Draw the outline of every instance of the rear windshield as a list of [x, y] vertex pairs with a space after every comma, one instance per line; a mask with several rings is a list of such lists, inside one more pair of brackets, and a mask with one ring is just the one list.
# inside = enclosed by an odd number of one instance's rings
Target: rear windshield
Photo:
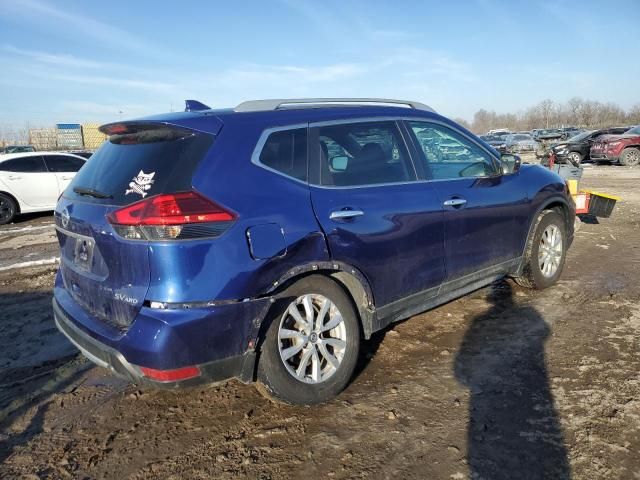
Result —
[[[65, 196], [73, 198], [80, 195], [73, 190], [91, 190], [111, 198], [98, 200], [103, 203], [122, 205], [128, 204], [146, 197], [162, 193], [169, 193], [190, 190], [192, 185], [192, 176], [199, 162], [206, 154], [214, 140], [213, 136], [182, 129], [160, 126], [151, 128], [147, 126], [143, 131], [111, 136], [90, 158], [80, 170], [66, 190]], [[89, 201], [97, 199], [84, 195], [83, 199]]]

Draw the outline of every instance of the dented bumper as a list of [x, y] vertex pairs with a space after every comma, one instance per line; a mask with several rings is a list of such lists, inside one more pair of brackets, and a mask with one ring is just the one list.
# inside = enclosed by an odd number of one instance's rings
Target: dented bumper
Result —
[[[54, 289], [53, 309], [56, 323], [60, 331], [81, 350], [84, 355], [95, 363], [111, 370], [118, 375], [138, 383], [149, 383], [161, 386], [177, 386], [216, 382], [234, 377], [247, 381], [252, 380], [255, 355], [254, 348], [260, 326], [271, 304], [271, 298], [226, 303], [209, 307], [156, 309], [143, 307], [128, 330], [123, 332], [91, 316], [78, 305], [62, 286], [57, 285]], [[169, 371], [196, 366], [201, 373], [197, 377], [177, 382], [161, 382], [145, 377], [143, 370]]]

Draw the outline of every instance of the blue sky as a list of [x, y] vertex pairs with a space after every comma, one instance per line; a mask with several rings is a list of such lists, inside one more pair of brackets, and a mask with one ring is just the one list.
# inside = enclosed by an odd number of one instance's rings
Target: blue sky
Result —
[[232, 106], [246, 99], [315, 96], [375, 96], [413, 99], [429, 104], [447, 116], [470, 119], [478, 108], [514, 113], [547, 98], [563, 102], [573, 96], [617, 103], [625, 109], [640, 101], [640, 65], [638, 61], [640, 1], [509, 1], [487, 0], [461, 1], [389, 1], [363, 0], [307, 1], [303, 0], [166, 2], [156, 0], [95, 2], [69, 0], [0, 0], [0, 124], [45, 125], [60, 122], [109, 121], [183, 108], [184, 98], [194, 98], [215, 107]]

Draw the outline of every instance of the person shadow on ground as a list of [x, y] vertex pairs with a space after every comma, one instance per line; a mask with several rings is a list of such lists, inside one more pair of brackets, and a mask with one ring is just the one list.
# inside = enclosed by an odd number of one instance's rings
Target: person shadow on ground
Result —
[[467, 458], [471, 480], [517, 479], [570, 479], [571, 473], [559, 418], [555, 408], [546, 367], [544, 345], [550, 333], [550, 329], [539, 312], [531, 306], [519, 306], [514, 301], [510, 283], [504, 282], [494, 286], [489, 298], [492, 305], [489, 310], [473, 319], [465, 335], [455, 360], [455, 377], [470, 390], [469, 417], [467, 436]]

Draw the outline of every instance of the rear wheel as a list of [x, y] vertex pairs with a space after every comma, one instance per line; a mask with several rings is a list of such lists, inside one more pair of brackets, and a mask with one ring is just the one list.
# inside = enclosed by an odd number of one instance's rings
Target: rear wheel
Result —
[[556, 283], [561, 275], [566, 256], [567, 241], [565, 220], [561, 214], [553, 210], [545, 210], [537, 218], [532, 237], [529, 240], [524, 259], [524, 266], [521, 276], [513, 278], [520, 285], [528, 288], [543, 289]]
[[17, 206], [14, 200], [10, 197], [4, 194], [0, 194], [0, 225], [10, 223], [14, 219], [17, 212]]
[[287, 289], [282, 295], [284, 299], [275, 310], [261, 348], [258, 370], [259, 390], [272, 398], [291, 404], [317, 404], [333, 398], [345, 388], [352, 376], [358, 356], [360, 341], [360, 325], [351, 301], [342, 289], [330, 279], [320, 276], [311, 276], [301, 280]]
[[620, 164], [627, 166], [636, 166], [640, 164], [640, 149], [634, 147], [630, 147], [624, 149], [621, 155], [620, 160]]

